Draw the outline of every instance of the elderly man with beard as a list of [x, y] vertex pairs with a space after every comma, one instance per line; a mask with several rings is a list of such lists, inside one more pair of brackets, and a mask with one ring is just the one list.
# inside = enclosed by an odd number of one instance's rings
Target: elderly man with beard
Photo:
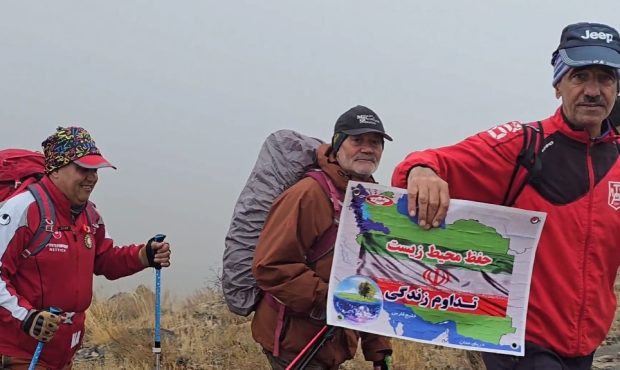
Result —
[[[525, 357], [518, 357], [485, 353], [483, 358], [489, 370], [578, 370], [591, 368], [594, 352], [604, 339], [614, 318], [616, 303], [614, 284], [620, 260], [620, 179], [619, 142], [608, 117], [618, 96], [618, 69], [620, 65], [620, 42], [618, 32], [610, 26], [594, 23], [576, 23], [564, 28], [558, 48], [552, 55], [554, 71], [552, 82], [556, 96], [563, 102], [552, 116], [532, 125], [543, 134], [542, 150], [537, 155], [541, 169], [516, 197], [513, 206], [524, 209], [547, 212], [547, 216], [537, 249], [532, 275], [525, 336]], [[504, 203], [518, 155], [523, 147], [525, 130], [518, 122], [511, 122], [470, 137], [452, 146], [409, 154], [395, 169], [392, 181], [395, 186], [407, 188], [410, 214], [417, 214], [420, 226], [428, 229], [438, 226], [446, 216], [450, 197], [496, 204]]]
[[[314, 178], [306, 177], [282, 193], [273, 205], [258, 242], [253, 263], [253, 273], [260, 288], [268, 295], [287, 308], [285, 317], [277, 317], [280, 311], [264, 297], [258, 305], [252, 323], [253, 338], [262, 346], [273, 369], [283, 370], [325, 324], [325, 317], [328, 286], [333, 257], [333, 249], [311, 264], [307, 263], [306, 256], [311, 247], [333, 226], [334, 212], [329, 196]], [[385, 139], [392, 140], [385, 132], [383, 125], [376, 113], [364, 106], [356, 106], [341, 115], [336, 123], [331, 145], [325, 144], [317, 148], [318, 166], [342, 195], [349, 180], [374, 182], [372, 175], [377, 169], [382, 155]], [[373, 370], [390, 369], [392, 351], [389, 338], [337, 328], [333, 338], [324, 345], [306, 369], [311, 370], [337, 369], [340, 364], [354, 356], [360, 337], [366, 360], [373, 362]]]

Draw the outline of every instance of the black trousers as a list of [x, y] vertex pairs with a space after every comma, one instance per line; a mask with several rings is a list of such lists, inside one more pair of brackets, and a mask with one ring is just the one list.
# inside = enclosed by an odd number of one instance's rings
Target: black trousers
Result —
[[526, 341], [525, 346], [525, 357], [505, 355], [490, 353], [482, 353], [483, 360], [488, 370], [590, 370], [593, 362], [594, 353], [586, 356], [576, 357], [563, 357], [548, 349]]

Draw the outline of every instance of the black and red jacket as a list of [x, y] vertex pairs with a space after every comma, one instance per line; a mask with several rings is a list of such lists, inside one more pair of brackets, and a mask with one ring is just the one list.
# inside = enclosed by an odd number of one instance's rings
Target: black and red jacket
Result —
[[[620, 260], [620, 171], [618, 138], [607, 121], [603, 124], [601, 137], [591, 139], [586, 131], [572, 129], [564, 119], [560, 107], [554, 115], [542, 121], [544, 140], [542, 150], [539, 154], [542, 167], [535, 180], [528, 183], [514, 203], [514, 207], [546, 212], [547, 216], [536, 253], [529, 298], [526, 332], [526, 340], [549, 348], [566, 357], [590, 355], [604, 339], [614, 318], [616, 303], [614, 284]], [[449, 184], [451, 198], [470, 200], [500, 205], [508, 187], [517, 157], [523, 146], [523, 130], [519, 122], [511, 122], [474, 135], [453, 146], [411, 153], [395, 169], [392, 179], [393, 186], [406, 188], [408, 172], [416, 165], [424, 165], [431, 168]]]

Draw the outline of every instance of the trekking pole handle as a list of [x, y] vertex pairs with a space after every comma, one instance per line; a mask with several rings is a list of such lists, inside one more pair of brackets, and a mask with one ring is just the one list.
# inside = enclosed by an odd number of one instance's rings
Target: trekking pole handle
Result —
[[[156, 364], [155, 369], [160, 370], [161, 339], [160, 338], [160, 316], [161, 308], [160, 304], [161, 298], [161, 266], [157, 266], [155, 272], [155, 317], [154, 340], [154, 345], [152, 351], [155, 355]], [[166, 236], [163, 234], [156, 234], [153, 238], [154, 241], [159, 242], [163, 242]]]
[[[45, 343], [41, 341], [39, 341], [36, 348], [30, 363], [28, 370], [35, 370], [37, 364]], [[58, 308], [54, 307], [49, 307], [48, 311], [54, 314], [58, 314], [62, 312], [62, 310]]]
[[[162, 234], [155, 234], [157, 235], [153, 236], [152, 240], [159, 243], [163, 242], [166, 237], [166, 235]], [[159, 263], [155, 263], [156, 266], [155, 267], [156, 270], [161, 270], [161, 266]]]

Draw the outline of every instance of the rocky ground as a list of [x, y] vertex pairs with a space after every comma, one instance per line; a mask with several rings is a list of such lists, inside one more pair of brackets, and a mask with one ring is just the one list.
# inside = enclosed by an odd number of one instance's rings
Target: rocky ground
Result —
[[596, 352], [594, 364], [593, 369], [608, 370], [620, 370], [620, 344], [616, 343], [617, 344], [607, 345], [602, 347]]
[[[595, 355], [595, 360], [593, 369], [608, 370], [620, 370], [620, 308], [617, 306], [615, 319], [611, 329], [604, 343], [597, 351]], [[620, 278], [616, 278], [616, 292], [620, 292]]]

